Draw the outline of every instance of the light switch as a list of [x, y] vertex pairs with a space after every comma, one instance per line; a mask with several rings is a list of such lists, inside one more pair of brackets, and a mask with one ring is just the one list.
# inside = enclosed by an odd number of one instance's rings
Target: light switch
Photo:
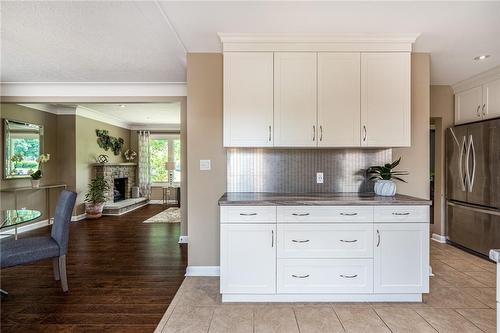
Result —
[[200, 160], [200, 170], [204, 171], [209, 170], [211, 170], [211, 160]]
[[316, 182], [319, 184], [323, 184], [324, 181], [323, 172], [317, 172], [316, 175]]

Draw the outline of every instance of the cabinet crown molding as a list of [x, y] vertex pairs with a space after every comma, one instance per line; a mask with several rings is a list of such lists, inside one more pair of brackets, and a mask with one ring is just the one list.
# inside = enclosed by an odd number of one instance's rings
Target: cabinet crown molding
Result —
[[495, 67], [464, 80], [452, 85], [452, 88], [455, 94], [459, 93], [472, 88], [480, 86], [483, 84], [500, 79], [500, 65]]
[[411, 52], [413, 44], [419, 36], [419, 33], [361, 33], [339, 34], [326, 33], [310, 34], [270, 33], [218, 33], [223, 47], [223, 52], [242, 51], [254, 52], [285, 51], [304, 51], [319, 52], [323, 51], [354, 52]]

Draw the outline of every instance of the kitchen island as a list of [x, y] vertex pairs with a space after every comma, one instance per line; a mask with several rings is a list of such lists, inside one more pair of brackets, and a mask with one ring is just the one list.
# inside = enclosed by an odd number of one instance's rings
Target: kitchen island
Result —
[[429, 292], [429, 201], [407, 196], [381, 197], [372, 194], [348, 193], [226, 193], [219, 199], [221, 231], [221, 292], [223, 301], [289, 302], [324, 301], [421, 301], [423, 293]]

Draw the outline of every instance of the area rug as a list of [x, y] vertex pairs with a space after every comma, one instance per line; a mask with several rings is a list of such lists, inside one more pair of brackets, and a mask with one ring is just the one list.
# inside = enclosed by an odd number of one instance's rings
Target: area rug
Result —
[[158, 214], [157, 214], [146, 220], [142, 223], [179, 223], [181, 222], [181, 218], [180, 209], [175, 207], [172, 207], [165, 210]]

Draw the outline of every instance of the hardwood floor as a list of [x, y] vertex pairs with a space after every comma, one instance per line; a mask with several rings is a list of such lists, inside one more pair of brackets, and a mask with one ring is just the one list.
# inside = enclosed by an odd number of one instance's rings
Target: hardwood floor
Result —
[[[1, 271], [1, 287], [9, 292], [9, 297], [1, 297], [1, 325], [0, 329], [2, 333], [15, 332], [119, 332], [123, 333], [136, 332], [153, 332], [184, 279], [185, 270], [187, 263], [187, 247], [177, 245], [181, 227], [178, 223], [145, 224], [141, 222], [165, 209], [163, 205], [150, 205], [119, 217], [104, 217], [98, 220], [87, 220], [71, 223], [68, 256], [68, 272], [69, 294], [63, 294], [59, 282], [53, 279], [51, 260], [44, 260], [33, 264], [9, 268]], [[50, 232], [48, 227], [20, 235], [22, 237], [46, 234]]]

